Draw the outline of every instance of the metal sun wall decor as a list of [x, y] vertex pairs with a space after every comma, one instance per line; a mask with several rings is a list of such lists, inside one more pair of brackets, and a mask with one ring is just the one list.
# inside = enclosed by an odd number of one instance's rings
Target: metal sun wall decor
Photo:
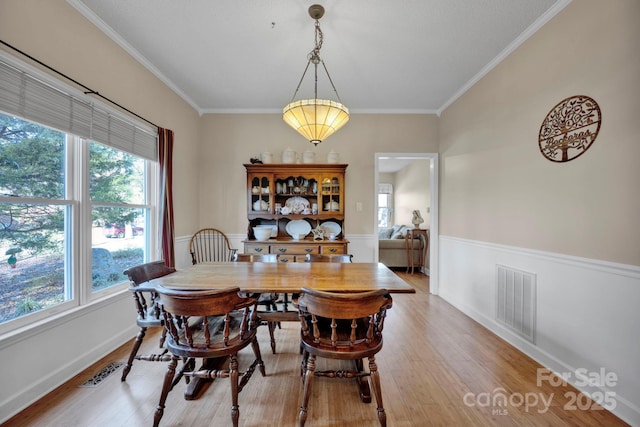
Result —
[[600, 108], [596, 101], [585, 95], [576, 95], [563, 100], [554, 107], [547, 115], [542, 123], [539, 134], [539, 147], [542, 155], [552, 162], [567, 162], [580, 156], [593, 144], [599, 132], [601, 124], [601, 113]]

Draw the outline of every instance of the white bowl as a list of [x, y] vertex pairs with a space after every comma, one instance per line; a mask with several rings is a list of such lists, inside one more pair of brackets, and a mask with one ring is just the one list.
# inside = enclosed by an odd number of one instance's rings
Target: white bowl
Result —
[[271, 232], [272, 232], [271, 228], [261, 227], [253, 227], [253, 230], [256, 240], [263, 241], [268, 240], [271, 236]]

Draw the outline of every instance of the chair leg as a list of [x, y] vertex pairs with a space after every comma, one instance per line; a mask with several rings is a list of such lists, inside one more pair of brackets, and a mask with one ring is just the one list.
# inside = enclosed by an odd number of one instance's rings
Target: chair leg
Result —
[[276, 327], [276, 322], [272, 322], [270, 320], [267, 324], [270, 336], [270, 342], [273, 355], [274, 354], [276, 354], [276, 344], [274, 335], [275, 325]]
[[238, 384], [239, 380], [238, 365], [237, 358], [235, 354], [230, 355], [229, 370], [229, 375], [231, 386], [231, 392], [232, 402], [231, 413], [232, 423], [234, 427], [238, 426], [239, 415], [238, 394]]
[[377, 407], [377, 413], [378, 417], [381, 427], [386, 427], [386, 414], [384, 409], [383, 404], [380, 379], [376, 363], [375, 362], [375, 356], [369, 357], [369, 361], [370, 379], [371, 387], [375, 396]]
[[164, 346], [164, 345], [166, 338], [167, 332], [166, 328], [163, 327], [161, 336], [159, 346], [161, 348], [165, 347]]
[[308, 352], [303, 350], [303, 347], [301, 343], [300, 346], [300, 351], [302, 355], [302, 359], [301, 363], [300, 372], [301, 377], [304, 384], [304, 376], [306, 368], [306, 365], [309, 357], [309, 353]]
[[154, 422], [153, 426], [157, 427], [163, 415], [165, 406], [166, 399], [170, 390], [172, 389], [172, 382], [174, 378], [176, 368], [179, 357], [173, 355], [170, 361], [166, 372], [160, 397], [158, 405], [155, 412], [154, 418]]
[[315, 363], [316, 355], [310, 355], [307, 363], [304, 377], [303, 394], [302, 402], [301, 406], [299, 410], [298, 423], [298, 427], [304, 427], [307, 417], [307, 411], [308, 403], [311, 391], [311, 387], [314, 376], [315, 368]]
[[261, 357], [261, 353], [257, 339], [258, 338], [254, 338], [251, 343], [254, 354], [260, 370], [262, 377], [266, 376], [265, 368], [264, 365], [263, 361]]
[[127, 363], [123, 369], [122, 375], [121, 377], [121, 381], [126, 381], [126, 378], [131, 369], [133, 361], [138, 352], [142, 342], [146, 334], [147, 327], [141, 327], [140, 330], [136, 336]]
[[[275, 301], [271, 303], [271, 310], [276, 311], [278, 311], [278, 307], [276, 302]], [[280, 328], [281, 330], [281, 322], [279, 321], [277, 322], [275, 322], [279, 330]], [[274, 353], [275, 355], [275, 351], [274, 349]]]

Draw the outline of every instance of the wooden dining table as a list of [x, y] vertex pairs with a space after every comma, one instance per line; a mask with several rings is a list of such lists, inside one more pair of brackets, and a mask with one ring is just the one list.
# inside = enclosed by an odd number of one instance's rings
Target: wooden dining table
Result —
[[355, 263], [287, 262], [268, 263], [256, 262], [222, 262], [220, 263], [205, 263], [178, 270], [174, 273], [152, 280], [151, 285], [177, 289], [219, 289], [236, 286], [243, 292], [252, 293], [299, 293], [304, 287], [316, 290], [335, 292], [356, 292], [380, 289], [385, 289], [390, 293], [415, 293], [415, 289], [408, 284], [382, 263]]
[[[257, 262], [221, 262], [199, 264], [182, 269], [170, 274], [150, 281], [149, 286], [160, 286], [172, 289], [220, 289], [239, 286], [241, 292], [252, 293], [276, 293], [289, 294], [300, 293], [303, 288], [333, 292], [359, 292], [380, 289], [385, 289], [390, 293], [415, 293], [415, 289], [408, 284], [382, 263], [362, 263], [286, 262], [269, 263]], [[259, 314], [263, 321], [298, 321], [297, 311], [287, 311], [286, 306], [284, 310]], [[190, 382], [185, 392], [185, 399], [191, 400], [197, 397], [208, 380], [198, 380]], [[362, 401], [370, 401], [370, 393], [367, 382], [359, 381]], [[207, 369], [217, 368], [222, 361], [207, 360], [202, 368]]]

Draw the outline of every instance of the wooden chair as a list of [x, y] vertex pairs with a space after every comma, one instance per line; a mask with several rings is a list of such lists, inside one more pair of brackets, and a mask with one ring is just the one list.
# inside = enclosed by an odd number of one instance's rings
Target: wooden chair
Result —
[[220, 230], [213, 228], [205, 228], [196, 232], [190, 240], [189, 249], [192, 259], [192, 265], [205, 262], [229, 262], [238, 250], [232, 248], [226, 235]]
[[305, 261], [303, 262], [326, 262], [347, 263], [351, 263], [353, 255], [349, 254], [306, 254]]
[[268, 262], [272, 263], [278, 261], [278, 254], [245, 254], [235, 253], [233, 257], [232, 256], [232, 261], [237, 262]]
[[[157, 294], [153, 289], [145, 287], [143, 284], [153, 279], [167, 275], [176, 271], [175, 268], [167, 267], [164, 261], [157, 261], [136, 266], [125, 270], [123, 274], [127, 275], [130, 281], [130, 285], [129, 289], [132, 293], [137, 311], [137, 317], [136, 322], [140, 329], [135, 338], [127, 363], [122, 371], [121, 381], [125, 381], [135, 359], [144, 338], [149, 327], [162, 327], [163, 323], [161, 313], [157, 303]], [[160, 347], [163, 347], [166, 335], [167, 334], [163, 331], [160, 342]]]
[[[349, 254], [306, 254], [304, 262], [317, 262], [352, 263], [352, 259], [353, 255]], [[291, 297], [294, 306], [297, 306], [297, 302], [299, 294], [294, 293]]]
[[[235, 253], [231, 261], [238, 262], [266, 262], [273, 263], [278, 262], [278, 254], [243, 254]], [[277, 303], [279, 298], [279, 293], [264, 293], [262, 294], [254, 294], [250, 296], [258, 298], [258, 304], [264, 306], [266, 310], [273, 311], [277, 311], [278, 309]], [[279, 325], [279, 322], [271, 321], [266, 321], [265, 323], [268, 327], [270, 338], [271, 349], [273, 354], [276, 354], [276, 345], [274, 333], [276, 325]]]
[[[158, 425], [163, 414], [168, 394], [180, 377], [205, 379], [230, 378], [232, 402], [231, 415], [233, 426], [238, 426], [239, 413], [238, 396], [251, 377], [257, 366], [264, 377], [265, 370], [256, 336], [257, 321], [256, 299], [238, 296], [239, 287], [211, 290], [174, 290], [159, 286], [157, 290], [160, 297], [165, 329], [167, 334], [166, 346], [171, 356], [154, 418], [154, 427]], [[207, 360], [229, 357], [228, 369], [207, 369], [193, 370], [194, 363], [185, 363], [186, 368], [176, 374], [177, 361], [181, 358], [193, 359], [200, 358]], [[249, 345], [253, 348], [255, 359], [245, 372], [240, 372], [238, 368], [237, 353]]]
[[[298, 426], [304, 426], [307, 418], [308, 403], [311, 392], [312, 381], [315, 376], [334, 378], [355, 378], [361, 389], [361, 399], [366, 402], [370, 402], [370, 395], [366, 389], [370, 385], [376, 400], [378, 418], [381, 426], [386, 426], [386, 416], [383, 405], [379, 374], [375, 360], [375, 356], [382, 348], [383, 341], [382, 334], [386, 312], [392, 305], [392, 299], [386, 290], [380, 290], [357, 293], [332, 293], [303, 288], [298, 302], [301, 325], [301, 344], [303, 348], [302, 370], [303, 374], [303, 396], [298, 418]], [[354, 360], [355, 370], [315, 371], [316, 357], [344, 360]], [[363, 365], [363, 358], [368, 358], [369, 371], [365, 371]], [[368, 385], [363, 378], [369, 377]]]

